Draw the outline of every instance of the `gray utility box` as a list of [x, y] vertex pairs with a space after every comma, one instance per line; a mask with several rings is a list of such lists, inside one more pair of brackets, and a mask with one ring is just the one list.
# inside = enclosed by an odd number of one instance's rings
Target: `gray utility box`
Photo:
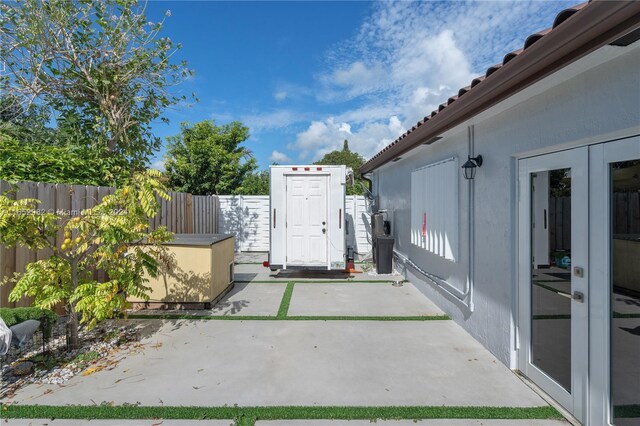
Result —
[[392, 266], [393, 252], [394, 238], [390, 236], [378, 236], [377, 238], [375, 251], [376, 257], [376, 272], [379, 274], [388, 274], [392, 273]]

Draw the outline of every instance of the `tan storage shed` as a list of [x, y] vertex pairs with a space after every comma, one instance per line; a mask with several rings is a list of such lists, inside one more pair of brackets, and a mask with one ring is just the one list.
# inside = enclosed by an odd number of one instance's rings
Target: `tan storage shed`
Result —
[[225, 234], [174, 234], [174, 240], [166, 244], [171, 260], [170, 265], [162, 267], [157, 278], [146, 277], [150, 280], [145, 284], [151, 288], [149, 301], [130, 298], [134, 309], [148, 308], [153, 309], [208, 309], [233, 287], [234, 263], [234, 236]]

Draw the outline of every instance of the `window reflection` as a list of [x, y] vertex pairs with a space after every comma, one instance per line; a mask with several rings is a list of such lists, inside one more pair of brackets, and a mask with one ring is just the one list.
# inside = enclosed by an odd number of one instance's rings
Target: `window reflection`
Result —
[[640, 160], [615, 163], [611, 165], [611, 229], [612, 233], [611, 250], [611, 313], [611, 396], [613, 408], [614, 424], [623, 426], [640, 425]]
[[571, 169], [559, 169], [532, 174], [531, 200], [532, 284], [531, 290], [532, 300], [531, 359], [534, 364], [571, 393], [571, 212]]

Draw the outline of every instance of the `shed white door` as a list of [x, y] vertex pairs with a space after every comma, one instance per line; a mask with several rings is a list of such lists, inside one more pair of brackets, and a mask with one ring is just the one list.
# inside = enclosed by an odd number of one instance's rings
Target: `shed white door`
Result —
[[287, 237], [286, 241], [287, 247], [287, 265], [318, 266], [327, 266], [327, 238], [328, 234], [327, 219], [327, 203], [328, 175], [291, 175], [286, 177], [287, 199]]

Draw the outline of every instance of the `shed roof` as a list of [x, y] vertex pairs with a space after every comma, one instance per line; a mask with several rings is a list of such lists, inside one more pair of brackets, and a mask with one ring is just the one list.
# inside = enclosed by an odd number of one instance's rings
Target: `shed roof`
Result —
[[640, 26], [640, 1], [618, 1], [594, 0], [565, 9], [556, 16], [552, 27], [532, 34], [525, 40], [523, 48], [506, 54], [502, 62], [488, 68], [485, 75], [473, 79], [470, 85], [460, 89], [457, 94], [449, 99], [365, 163], [360, 169], [361, 174], [370, 172], [414, 148], [422, 144], [430, 144], [435, 142], [440, 134], [450, 129], [586, 55], [591, 52], [627, 34]]

